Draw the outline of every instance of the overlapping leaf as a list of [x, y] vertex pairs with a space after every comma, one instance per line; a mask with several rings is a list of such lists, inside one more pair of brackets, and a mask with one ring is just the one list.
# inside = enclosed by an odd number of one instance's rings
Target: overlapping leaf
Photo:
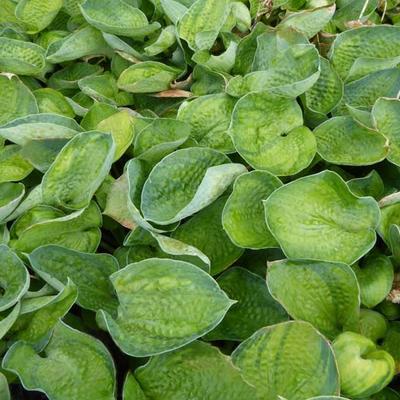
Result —
[[[271, 263], [268, 269], [267, 280], [270, 292], [286, 309], [293, 318], [310, 322], [320, 331], [328, 337], [333, 338], [343, 331], [357, 331], [360, 311], [360, 292], [356, 277], [350, 268], [346, 264], [311, 261], [295, 261], [285, 260]], [[301, 304], [296, 300], [302, 298]]]
[[329, 171], [324, 171], [318, 174], [301, 178], [278, 189], [265, 201], [265, 208], [268, 227], [280, 244], [286, 255], [291, 258], [312, 259], [316, 260], [335, 261], [351, 264], [360, 258], [372, 248], [376, 240], [375, 229], [379, 223], [380, 217], [379, 207], [373, 198], [363, 197], [359, 198], [350, 192], [345, 183], [336, 173]]
[[[191, 264], [180, 261], [154, 258], [130, 265], [110, 277], [117, 294], [119, 302], [118, 315], [116, 319], [106, 312], [102, 311], [102, 316], [105, 320], [108, 329], [115, 342], [125, 353], [138, 357], [163, 353], [180, 347], [191, 342], [210, 331], [221, 321], [225, 314], [233, 303], [210, 276], [200, 269]], [[173, 309], [174, 313], [169, 312]]]
[[302, 399], [319, 395], [337, 395], [339, 391], [339, 377], [333, 352], [327, 340], [321, 335], [309, 323], [293, 321], [262, 328], [236, 348], [232, 355], [234, 364], [241, 369], [244, 379], [255, 387], [257, 398], [264, 398], [268, 396], [280, 396], [284, 398]]

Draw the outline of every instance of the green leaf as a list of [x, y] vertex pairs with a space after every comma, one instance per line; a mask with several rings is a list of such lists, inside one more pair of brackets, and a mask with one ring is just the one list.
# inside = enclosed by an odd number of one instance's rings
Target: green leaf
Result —
[[65, 316], [74, 304], [78, 294], [76, 285], [69, 279], [67, 284], [60, 293], [54, 296], [45, 296], [36, 298], [24, 299], [21, 305], [21, 315], [12, 328], [14, 332], [13, 339], [30, 343], [40, 349], [45, 344], [52, 333], [54, 328], [60, 319]]
[[113, 339], [122, 351], [132, 356], [141, 357], [162, 353], [173, 350], [191, 342], [212, 330], [222, 319], [233, 303], [219, 287], [215, 281], [205, 272], [191, 264], [180, 261], [154, 258], [130, 265], [112, 275], [111, 279], [119, 299], [118, 317], [114, 320], [108, 312], [101, 311]]
[[111, 133], [116, 147], [115, 151], [115, 155], [113, 161], [119, 160], [132, 143], [134, 138], [133, 119], [129, 112], [124, 110], [116, 113], [104, 119], [97, 125], [96, 129], [101, 132]]
[[9, 77], [0, 75], [0, 126], [5, 124], [17, 118], [32, 114], [38, 113], [39, 111], [37, 103], [32, 93], [17, 76], [13, 76]]
[[126, 228], [133, 230], [137, 225], [136, 221], [133, 214], [132, 215], [128, 207], [129, 195], [129, 186], [128, 175], [126, 172], [114, 181], [111, 185], [106, 198], [106, 202], [104, 210], [104, 214], [110, 217]]
[[258, 331], [248, 339], [240, 344], [232, 354], [233, 363], [242, 371], [244, 379], [256, 388], [257, 399], [281, 397], [296, 400], [322, 395], [337, 395], [339, 391], [339, 377], [334, 355], [328, 341], [308, 323], [297, 321], [291, 321], [263, 328]]
[[95, 102], [89, 109], [82, 120], [81, 123], [82, 128], [88, 131], [96, 129], [100, 122], [117, 113], [118, 113], [117, 107], [104, 103]]
[[234, 147], [231, 139], [228, 134], [228, 129], [230, 124], [232, 112], [235, 104], [235, 100], [225, 94], [221, 93], [205, 96], [201, 96], [191, 101], [187, 101], [182, 104], [179, 109], [177, 118], [187, 123], [192, 127], [191, 136], [197, 141], [200, 146], [213, 148], [225, 153], [230, 153], [234, 152]]
[[369, 308], [373, 308], [374, 307], [384, 300], [391, 290], [394, 276], [392, 263], [388, 257], [382, 254], [374, 253], [364, 259], [359, 263], [353, 266], [353, 269], [357, 277], [360, 287], [361, 301], [363, 305]]
[[17, 183], [5, 182], [0, 184], [0, 222], [6, 219], [16, 208], [21, 201], [25, 193], [25, 189], [23, 183]]
[[379, 1], [375, 0], [369, 1], [366, 4], [365, 0], [351, 0], [343, 3], [345, 4], [340, 4], [340, 8], [336, 12], [332, 19], [332, 23], [341, 31], [345, 31], [350, 27], [352, 22], [358, 20], [365, 24], [369, 22], [369, 17], [373, 16], [374, 12], [379, 5]]
[[185, 400], [191, 398], [213, 400], [231, 400], [254, 399], [255, 395], [254, 388], [245, 382], [238, 369], [233, 366], [230, 357], [223, 354], [215, 347], [200, 341], [196, 341], [181, 349], [151, 358], [149, 362], [135, 371], [135, 376], [140, 386], [148, 397], [155, 400]]
[[361, 197], [365, 196], [369, 196], [373, 197], [377, 200], [382, 199], [384, 192], [384, 183], [382, 179], [378, 173], [373, 169], [366, 177], [355, 178], [348, 181], [347, 184], [351, 191], [357, 196]]
[[385, 336], [388, 329], [388, 323], [386, 319], [383, 315], [376, 311], [368, 309], [360, 309], [360, 319], [359, 323], [361, 336], [362, 335], [376, 343], [380, 340], [383, 340]]
[[[228, 95], [239, 97], [251, 92], [267, 91], [274, 94], [295, 98], [310, 89], [317, 81], [320, 75], [320, 58], [315, 46], [301, 42], [294, 44], [287, 42], [278, 36], [276, 39], [279, 43], [275, 46], [278, 53], [268, 55], [268, 53], [273, 51], [268, 42], [275, 40], [270, 34], [264, 34], [258, 37], [258, 45], [257, 50], [253, 64], [253, 71], [242, 78], [238, 76], [229, 81], [227, 88]], [[283, 45], [277, 45], [283, 40]]]
[[288, 315], [280, 304], [272, 298], [268, 290], [265, 280], [259, 276], [245, 269], [238, 267], [233, 267], [225, 272], [217, 278], [217, 282], [230, 298], [237, 300], [238, 302], [232, 306], [221, 323], [205, 337], [208, 340], [228, 340], [241, 341], [246, 339], [260, 328], [288, 320]]
[[0, 244], [8, 244], [10, 237], [8, 229], [6, 224], [5, 223], [1, 225], [0, 226]]
[[95, 192], [100, 186], [107, 175], [111, 167], [115, 152], [115, 145], [111, 135], [99, 132], [94, 131], [90, 132], [84, 132], [77, 135], [64, 146], [49, 169], [43, 177], [42, 185], [43, 200], [47, 204], [72, 210], [78, 210], [88, 206]]
[[156, 31], [161, 25], [157, 22], [149, 24], [145, 14], [138, 8], [132, 6], [127, 2], [120, 0], [115, 0], [112, 2], [105, 0], [86, 0], [80, 7], [82, 14], [87, 21], [89, 23], [101, 31], [117, 35], [131, 37], [140, 39]]
[[345, 116], [331, 118], [320, 125], [313, 131], [317, 141], [317, 150], [320, 156], [325, 160], [333, 164], [361, 166], [374, 164], [385, 159], [388, 153], [388, 140], [383, 134], [376, 130], [367, 128], [359, 124], [351, 116]]
[[28, 209], [23, 211], [22, 213], [12, 225], [10, 233], [12, 238], [18, 237], [27, 229], [33, 225], [45, 221], [50, 220], [54, 218], [62, 217], [65, 215], [62, 211], [50, 206], [42, 205], [34, 205]]
[[140, 210], [140, 205], [142, 190], [146, 180], [147, 176], [146, 170], [144, 162], [138, 159], [132, 159], [127, 164], [126, 170], [128, 185], [128, 192], [127, 205], [130, 218], [132, 218], [133, 222], [146, 230], [160, 233], [172, 230], [176, 228], [176, 224], [168, 225], [161, 227], [154, 227], [144, 219]]
[[169, 25], [162, 30], [156, 41], [144, 48], [145, 54], [150, 57], [158, 55], [162, 53], [168, 49], [176, 43], [176, 29], [173, 25]]
[[40, 204], [41, 202], [41, 189], [39, 184], [38, 186], [34, 187], [25, 198], [21, 202], [13, 212], [6, 218], [6, 222], [12, 221], [20, 216], [28, 210]]
[[358, 326], [360, 307], [360, 289], [355, 275], [351, 268], [345, 264], [314, 261], [296, 261], [284, 260], [272, 262], [269, 266], [267, 276], [268, 287], [273, 297], [282, 304], [290, 315], [295, 319], [309, 322], [322, 333], [329, 338], [334, 338], [340, 333], [347, 330], [358, 331]]
[[320, 76], [313, 86], [305, 92], [305, 103], [309, 109], [315, 112], [323, 114], [327, 114], [333, 110], [339, 103], [342, 99], [344, 90], [343, 83], [339, 76], [329, 61], [322, 57], [320, 57]]
[[372, 115], [376, 129], [388, 138], [389, 142], [389, 153], [387, 157], [388, 160], [396, 165], [400, 165], [400, 129], [399, 125], [400, 121], [400, 100], [387, 98], [379, 98], [374, 105], [372, 111]]
[[113, 294], [112, 286], [108, 277], [119, 269], [117, 261], [110, 254], [92, 254], [80, 252], [62, 247], [53, 245], [43, 246], [35, 250], [29, 255], [29, 259], [34, 270], [42, 279], [57, 290], [62, 290], [69, 278], [77, 285], [78, 291], [78, 296], [77, 303], [83, 308], [95, 311], [103, 309], [108, 312], [113, 313], [117, 306], [117, 301]]
[[13, 251], [4, 245], [0, 245], [0, 285], [2, 288], [2, 293], [0, 299], [0, 311], [6, 310], [14, 306], [25, 294], [29, 288], [30, 278], [27, 270], [23, 263]]
[[7, 379], [3, 373], [0, 373], [0, 397], [4, 400], [11, 400], [11, 396], [10, 393]]
[[54, 244], [63, 246], [74, 250], [86, 252], [95, 252], [100, 242], [101, 233], [99, 228], [102, 222], [102, 217], [100, 211], [95, 203], [91, 203], [87, 208], [75, 212], [71, 214], [34, 223], [21, 232], [18, 237], [10, 242], [10, 246], [15, 249], [24, 252], [29, 253], [38, 247], [48, 244]]
[[38, 390], [54, 400], [70, 400], [74, 398], [84, 400], [94, 399], [101, 400], [113, 400], [115, 396], [116, 385], [115, 368], [111, 355], [106, 348], [99, 340], [59, 322], [56, 326], [49, 343], [44, 350], [44, 357], [37, 353], [31, 345], [23, 342], [18, 342], [11, 347], [3, 360], [3, 367], [9, 371], [16, 373], [19, 377], [24, 387], [29, 390]]
[[45, 67], [45, 49], [44, 49], [36, 44], [20, 40], [4, 37], [0, 37], [0, 71], [16, 74], [27, 75], [39, 75], [44, 71]]
[[106, 73], [99, 75], [85, 77], [79, 80], [78, 83], [79, 87], [83, 93], [92, 98], [93, 100], [115, 106], [117, 105], [118, 97], [118, 91], [117, 82], [114, 76], [110, 73], [106, 72]]
[[15, 15], [27, 28], [27, 33], [32, 34], [38, 33], [47, 27], [57, 15], [63, 5], [63, 0], [22, 0], [19, 1], [15, 10]]
[[134, 156], [141, 160], [142, 160], [151, 165], [153, 165], [185, 143], [189, 137], [192, 128], [184, 122], [178, 120], [166, 118], [156, 118], [154, 119], [147, 119], [145, 120], [148, 125], [139, 131], [135, 138], [133, 149]]
[[392, 379], [395, 372], [395, 364], [393, 359], [390, 354], [385, 351], [377, 349], [377, 346], [369, 339], [358, 334], [350, 332], [345, 332], [336, 338], [333, 343], [333, 347], [338, 365], [339, 371], [341, 378], [341, 390], [343, 394], [353, 398], [365, 398], [378, 392], [386, 386]]
[[132, 373], [129, 372], [126, 377], [124, 382], [123, 389], [123, 395], [122, 399], [125, 400], [145, 400], [147, 399], [144, 393], [139, 384]]
[[278, 189], [265, 201], [266, 219], [269, 228], [281, 246], [288, 258], [294, 258], [320, 260], [352, 264], [368, 252], [374, 246], [376, 239], [375, 229], [379, 223], [380, 217], [379, 207], [373, 198], [365, 197], [359, 198], [352, 194], [343, 180], [335, 173], [328, 170], [323, 172], [298, 179]]
[[341, 113], [344, 105], [355, 107], [371, 109], [379, 97], [396, 97], [400, 89], [400, 70], [397, 68], [392, 68], [372, 73], [360, 79], [345, 85], [344, 90], [344, 96], [342, 102], [337, 111]]
[[[259, 40], [265, 39], [268, 37], [275, 39], [274, 42], [270, 40], [265, 40], [264, 42], [270, 45], [273, 43], [275, 47], [276, 49], [283, 42], [276, 40], [281, 34], [285, 34], [285, 31], [277, 31], [273, 33], [268, 30], [267, 26], [260, 22], [258, 22], [253, 28], [249, 34], [241, 39], [238, 45], [236, 56], [235, 65], [233, 71], [236, 74], [245, 75], [252, 71], [252, 66], [257, 49], [259, 44], [258, 37], [267, 31], [269, 33]], [[264, 51], [260, 54], [263, 56]], [[269, 59], [267, 57], [262, 59]]]
[[230, 5], [228, 0], [196, 0], [193, 4], [185, 13], [178, 22], [178, 33], [180, 38], [186, 41], [191, 49], [196, 50], [206, 50], [211, 48], [214, 43], [230, 12]]
[[310, 398], [307, 400], [348, 400], [348, 399], [343, 397], [337, 396], [317, 396], [315, 397]]
[[76, 117], [74, 111], [69, 103], [66, 98], [62, 94], [55, 90], [50, 88], [42, 88], [34, 91], [34, 95], [36, 99], [39, 109], [39, 113], [49, 113], [58, 114], [67, 117], [72, 118]]
[[377, 231], [384, 241], [389, 245], [390, 238], [389, 233], [391, 225], [400, 225], [400, 203], [395, 203], [381, 208], [381, 217]]
[[188, 8], [187, 7], [184, 3], [183, 1], [175, 0], [160, 0], [160, 5], [165, 14], [172, 22], [172, 23], [176, 25], [186, 12]]
[[333, 16], [336, 9], [335, 5], [329, 5], [331, 6], [299, 11], [293, 13], [289, 12], [282, 21], [279, 25], [279, 27], [285, 28], [289, 27], [295, 29], [300, 32], [304, 34], [307, 38], [311, 38], [323, 29], [329, 22]]
[[69, 139], [40, 139], [38, 140], [33, 140], [29, 141], [24, 145], [20, 151], [20, 157], [30, 166], [31, 170], [33, 165], [38, 171], [45, 173], [50, 167], [63, 147], [65, 146]]
[[47, 60], [51, 63], [61, 63], [67, 61], [75, 60], [82, 57], [94, 55], [111, 55], [111, 50], [104, 40], [100, 31], [90, 26], [87, 26], [75, 31], [63, 39], [55, 42], [50, 45], [47, 51]]
[[337, 36], [330, 50], [330, 58], [333, 66], [343, 80], [353, 80], [352, 75], [357, 71], [357, 61], [368, 61], [372, 59], [378, 59], [383, 67], [376, 63], [374, 69], [370, 69], [368, 73], [387, 68], [386, 59], [400, 56], [400, 49], [397, 44], [400, 36], [400, 27], [387, 25], [377, 25], [375, 26], [366, 26], [355, 29], [346, 30]]
[[255, 169], [267, 170], [273, 174], [282, 176], [293, 175], [307, 167], [311, 162], [316, 152], [316, 141], [311, 131], [302, 125], [303, 121], [301, 109], [295, 100], [271, 95], [265, 91], [260, 93], [251, 93], [238, 100], [233, 112], [230, 131], [237, 152]]
[[[12, 310], [8, 310], [8, 315], [2, 315], [0, 321], [0, 339], [3, 339], [14, 324], [19, 316], [21, 308], [21, 303], [19, 302], [17, 303], [16, 303]], [[1, 390], [0, 393], [1, 395]]]
[[399, 247], [400, 241], [400, 227], [395, 224], [391, 224], [389, 230], [389, 238], [388, 243], [389, 241], [389, 247], [392, 252], [393, 258], [396, 264], [400, 259], [400, 245]]
[[[230, 72], [234, 65], [236, 56], [237, 44], [235, 41], [231, 41], [227, 47], [225, 51], [217, 56], [212, 54], [207, 50], [200, 50], [194, 53], [192, 59], [195, 63], [215, 72], [226, 73]], [[242, 3], [234, 2], [233, 1], [232, 6], [235, 4], [240, 4], [246, 8]]]
[[52, 88], [57, 89], [78, 89], [78, 81], [86, 77], [95, 76], [100, 74], [103, 72], [103, 68], [101, 66], [87, 63], [85, 62], [77, 62], [67, 66], [61, 70], [57, 71], [50, 76], [48, 83]]
[[150, 61], [146, 61], [131, 66], [122, 72], [117, 82], [119, 89], [132, 93], [149, 93], [158, 92], [170, 89], [170, 83], [177, 78], [181, 71], [177, 68], [158, 62]]
[[391, 354], [395, 361], [396, 369], [397, 374], [400, 370], [400, 352], [398, 344], [400, 337], [400, 323], [397, 321], [395, 321], [390, 323], [388, 330], [384, 338], [382, 345], [382, 349], [386, 351]]
[[185, 243], [192, 245], [203, 253], [210, 259], [211, 265], [211, 275], [215, 275], [223, 271], [233, 264], [243, 253], [243, 249], [233, 244], [225, 232], [222, 225], [222, 214], [226, 201], [226, 197], [221, 197], [209, 206], [195, 215], [190, 219], [178, 227], [172, 234], [173, 238], [177, 239]]
[[236, 179], [233, 187], [233, 191], [226, 203], [222, 216], [222, 222], [224, 229], [233, 243], [240, 247], [255, 249], [278, 247], [278, 244], [267, 227], [264, 216], [264, 208], [262, 202], [264, 200], [278, 188], [282, 186], [282, 182], [275, 176], [265, 171], [253, 171], [242, 175]]
[[0, 137], [22, 146], [32, 140], [51, 139], [67, 139], [71, 138], [78, 133], [82, 131], [82, 129], [76, 121], [67, 117], [55, 114], [34, 114], [19, 118], [18, 118], [7, 124], [0, 127]]
[[[168, 258], [184, 261], [188, 262], [202, 269], [208, 273], [210, 272], [210, 260], [206, 255], [196, 248], [192, 246], [170, 237], [153, 232], [150, 232], [151, 236], [152, 236], [159, 247], [162, 253]], [[161, 254], [159, 257], [161, 258]]]
[[141, 208], [145, 219], [161, 225], [167, 225], [181, 220], [203, 209], [223, 194], [237, 176], [247, 171], [242, 164], [230, 163], [229, 158], [217, 151], [207, 148], [187, 148], [176, 151], [167, 156], [154, 167], [144, 185], [141, 200]]

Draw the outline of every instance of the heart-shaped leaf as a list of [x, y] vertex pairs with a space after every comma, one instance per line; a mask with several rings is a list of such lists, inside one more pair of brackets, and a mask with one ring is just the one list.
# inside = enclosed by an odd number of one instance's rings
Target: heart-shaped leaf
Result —
[[112, 2], [105, 0], [86, 0], [80, 7], [83, 16], [90, 24], [102, 31], [118, 35], [132, 37], [139, 39], [154, 32], [160, 27], [159, 23], [149, 24], [146, 15], [138, 8], [133, 6], [127, 2], [120, 0], [115, 0]]
[[155, 400], [164, 400], [187, 399], [193, 396], [200, 399], [219, 400], [238, 400], [255, 398], [255, 390], [242, 377], [239, 370], [233, 366], [229, 356], [224, 355], [215, 347], [199, 341], [195, 341], [188, 346], [165, 354], [152, 357], [148, 363], [136, 370], [135, 377], [146, 396]]
[[[309, 322], [329, 338], [333, 338], [344, 330], [358, 331], [360, 304], [360, 292], [356, 277], [350, 267], [344, 264], [313, 261], [295, 261], [285, 260], [272, 262], [268, 268], [267, 279], [268, 287], [273, 297], [279, 301], [293, 318]], [[297, 299], [302, 299], [301, 303]]]
[[251, 336], [254, 332], [263, 327], [288, 320], [288, 315], [280, 304], [271, 297], [264, 279], [243, 268], [237, 267], [233, 267], [225, 272], [217, 278], [217, 282], [230, 298], [238, 301], [229, 310], [221, 323], [205, 337], [208, 340], [230, 340], [241, 341], [246, 339]]
[[150, 93], [159, 92], [170, 89], [170, 84], [177, 78], [181, 71], [177, 68], [166, 65], [158, 62], [150, 61], [145, 61], [131, 66], [122, 72], [117, 82], [119, 89], [132, 93]]
[[359, 322], [360, 334], [368, 338], [376, 343], [380, 340], [381, 342], [384, 338], [388, 330], [388, 322], [384, 316], [380, 313], [376, 311], [368, 309], [360, 309], [360, 320]]
[[241, 164], [231, 163], [228, 157], [217, 151], [207, 148], [189, 148], [176, 151], [162, 160], [153, 168], [144, 185], [141, 200], [141, 208], [145, 219], [163, 225], [174, 223], [199, 211], [211, 203], [223, 193], [238, 175], [246, 172], [246, 168]]
[[276, 190], [265, 202], [266, 219], [269, 228], [289, 258], [311, 259], [352, 264], [369, 251], [375, 243], [376, 239], [375, 229], [379, 223], [380, 217], [379, 207], [374, 199], [366, 197], [359, 198], [352, 194], [343, 180], [335, 173], [328, 170], [323, 172], [298, 179]]
[[240, 344], [232, 354], [233, 362], [242, 372], [244, 379], [256, 388], [257, 398], [261, 399], [269, 397], [274, 398], [303, 399], [320, 395], [335, 395], [339, 393], [339, 377], [333, 352], [327, 340], [308, 323], [297, 321], [292, 321], [266, 327], [259, 330], [248, 339]]
[[277, 247], [278, 245], [268, 228], [265, 221], [264, 214], [263, 200], [267, 199], [270, 194], [282, 185], [281, 181], [273, 175], [265, 171], [253, 171], [242, 175], [237, 178], [234, 184], [233, 191], [226, 203], [222, 216], [222, 222], [224, 229], [233, 243], [240, 247], [255, 249]]
[[115, 368], [111, 355], [103, 344], [95, 338], [72, 328], [60, 321], [56, 326], [50, 340], [44, 351], [45, 357], [40, 356], [30, 344], [20, 341], [12, 346], [3, 360], [4, 368], [17, 374], [27, 390], [38, 390], [54, 400], [70, 400], [75, 397], [84, 400], [94, 399], [103, 400], [113, 400], [116, 386]]
[[353, 398], [365, 398], [378, 392], [386, 386], [391, 380], [395, 372], [395, 364], [393, 359], [390, 354], [385, 351], [377, 349], [377, 346], [369, 339], [358, 334], [350, 332], [345, 332], [336, 338], [333, 343], [333, 347], [341, 378], [341, 390], [343, 394]]
[[253, 168], [265, 170], [277, 175], [292, 175], [299, 172], [310, 164], [316, 152], [316, 141], [311, 131], [302, 125], [303, 121], [301, 109], [295, 100], [271, 95], [265, 91], [260, 93], [250, 93], [239, 100], [234, 109], [231, 122], [230, 133], [237, 151]]
[[56, 289], [61, 290], [67, 282], [69, 277], [77, 285], [78, 291], [78, 296], [77, 303], [84, 308], [95, 311], [102, 309], [112, 313], [116, 310], [117, 305], [117, 301], [113, 294], [112, 286], [108, 277], [119, 269], [118, 263], [111, 255], [105, 254], [92, 254], [80, 252], [54, 245], [42, 246], [34, 251], [28, 256], [32, 267], [39, 276]]
[[119, 300], [118, 316], [115, 320], [109, 313], [103, 311], [102, 316], [112, 337], [123, 352], [137, 357], [142, 357], [166, 352], [183, 346], [211, 331], [221, 320], [234, 302], [230, 300], [213, 279], [205, 272], [191, 264], [182, 261], [154, 258], [130, 265], [112, 275], [111, 279]]
[[72, 210], [78, 210], [88, 206], [95, 192], [99, 187], [107, 175], [111, 167], [115, 152], [115, 146], [113, 138], [109, 134], [94, 131], [90, 132], [84, 132], [77, 135], [63, 147], [54, 162], [44, 176], [42, 183], [42, 191], [44, 203]]
[[[382, 25], [378, 26], [365, 26], [358, 29], [353, 29], [347, 30], [338, 35], [335, 40], [330, 51], [330, 58], [335, 69], [343, 79], [352, 80], [352, 75], [356, 73], [357, 60], [369, 60], [372, 58], [378, 58], [384, 63], [385, 59], [400, 56], [400, 50], [397, 45], [400, 35], [400, 28], [396, 26]], [[368, 73], [387, 68], [385, 64], [383, 69], [378, 62], [373, 70], [368, 71]]]
[[230, 9], [230, 5], [228, 0], [198, 0], [187, 10], [178, 23], [178, 33], [180, 38], [185, 40], [193, 50], [197, 50], [210, 49], [216, 40], [220, 30], [228, 17]]
[[357, 166], [374, 164], [385, 159], [388, 153], [388, 142], [386, 137], [378, 131], [367, 128], [359, 124], [351, 116], [344, 116], [331, 118], [317, 127], [314, 131], [317, 142], [317, 151], [323, 159], [331, 163], [343, 165], [353, 165]]
[[389, 258], [382, 254], [376, 253], [368, 256], [360, 262], [352, 267], [357, 277], [360, 287], [361, 301], [363, 305], [369, 308], [373, 308], [386, 298], [390, 291], [391, 290], [394, 277], [392, 264]]
[[177, 118], [187, 123], [192, 127], [191, 136], [198, 142], [200, 146], [209, 147], [227, 153], [232, 153], [234, 149], [231, 138], [228, 135], [228, 129], [230, 124], [233, 108], [236, 101], [224, 93], [205, 96], [202, 96], [191, 101], [187, 101], [182, 104], [179, 109]]

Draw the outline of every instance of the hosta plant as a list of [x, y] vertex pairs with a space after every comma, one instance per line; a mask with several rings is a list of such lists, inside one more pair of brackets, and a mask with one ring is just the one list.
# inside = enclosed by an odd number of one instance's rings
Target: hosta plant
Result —
[[400, 95], [400, 0], [0, 0], [0, 400], [350, 400], [400, 400]]

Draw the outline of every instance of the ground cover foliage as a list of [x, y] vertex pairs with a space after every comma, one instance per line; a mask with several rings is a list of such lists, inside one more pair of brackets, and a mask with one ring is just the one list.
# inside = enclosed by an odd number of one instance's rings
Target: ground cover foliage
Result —
[[0, 399], [101, 400], [308, 400], [353, 399], [400, 400], [400, 336], [400, 5], [399, 0], [43, 0], [0, 0]]

